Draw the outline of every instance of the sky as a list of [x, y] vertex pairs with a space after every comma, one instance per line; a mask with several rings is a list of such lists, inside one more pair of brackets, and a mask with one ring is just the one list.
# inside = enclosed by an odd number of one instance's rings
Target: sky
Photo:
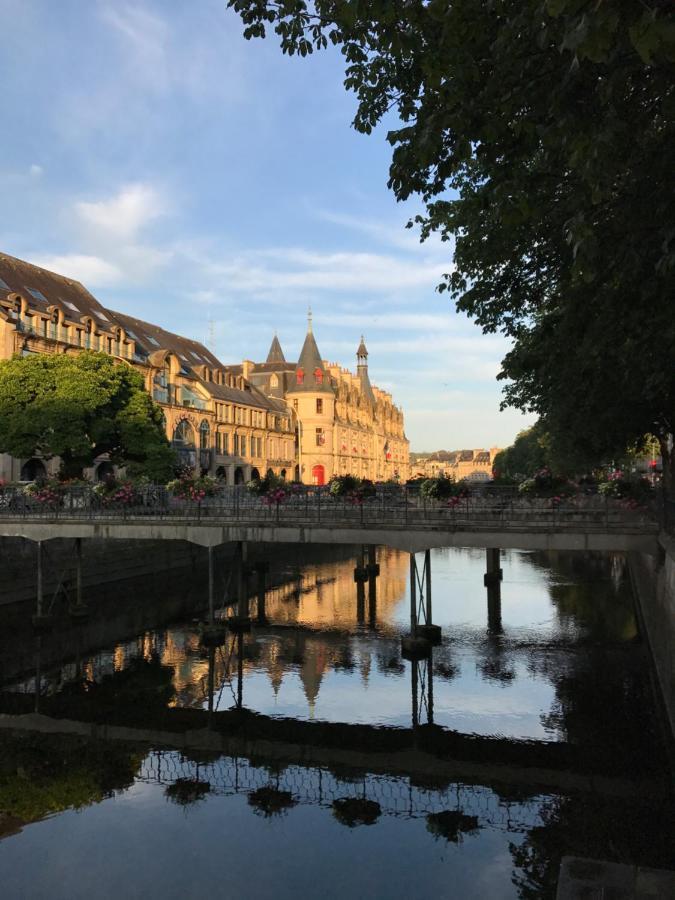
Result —
[[357, 101], [343, 87], [343, 61], [335, 49], [303, 59], [283, 57], [274, 39], [245, 41], [240, 19], [219, 0], [0, 0], [0, 29], [2, 33], [0, 116], [3, 138], [0, 153], [0, 250], [82, 281], [104, 305], [207, 343], [224, 363], [264, 359], [276, 330], [287, 358], [296, 360], [306, 331], [308, 306], [312, 308], [315, 337], [323, 357], [353, 369], [361, 333], [366, 336], [371, 382], [390, 392], [403, 408], [412, 451], [506, 446], [532, 420], [513, 410], [500, 412], [501, 385], [495, 379], [508, 344], [501, 336], [485, 335], [434, 288], [452, 267], [452, 247], [433, 239], [424, 243], [404, 223], [421, 208], [417, 201], [399, 205], [386, 185], [390, 154], [384, 128], [367, 138], [350, 127]]

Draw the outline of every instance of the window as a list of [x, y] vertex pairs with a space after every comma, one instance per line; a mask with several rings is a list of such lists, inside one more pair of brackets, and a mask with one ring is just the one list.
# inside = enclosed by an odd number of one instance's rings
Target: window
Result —
[[97, 310], [94, 310], [94, 315], [96, 315], [100, 320], [108, 322], [109, 320], [107, 316], [106, 316], [101, 312]]
[[315, 428], [315, 434], [316, 446], [323, 446], [325, 443], [325, 436], [323, 428]]
[[323, 371], [319, 368], [317, 367], [314, 372], [314, 376], [316, 384], [322, 384], [323, 382]]
[[242, 457], [246, 456], [246, 436], [242, 435], [240, 437], [240, 454]]
[[47, 298], [44, 295], [40, 290], [31, 288], [27, 288], [30, 294], [36, 299], [40, 301], [47, 302]]
[[63, 300], [62, 303], [71, 310], [75, 312], [80, 312], [79, 308], [73, 303], [72, 302]]
[[293, 401], [293, 407], [296, 412], [297, 412], [298, 408], [298, 401], [299, 400], [295, 399]]
[[1, 278], [0, 279], [0, 289], [7, 290], [5, 291], [10, 291], [9, 285]]
[[320, 415], [321, 414], [323, 414], [323, 399], [320, 398], [316, 400], [316, 413]]
[[220, 455], [222, 451], [221, 434], [218, 430], [215, 435], [215, 446], [216, 454]]
[[194, 447], [194, 432], [192, 426], [187, 420], [183, 419], [177, 425], [174, 431], [173, 442], [183, 447]]
[[223, 455], [229, 455], [229, 435], [226, 433], [222, 433], [222, 451]]
[[235, 433], [233, 436], [233, 455], [238, 456], [239, 454], [239, 435]]
[[210, 442], [210, 432], [209, 423], [205, 420], [203, 420], [200, 425], [200, 449], [204, 450], [209, 448]]
[[300, 385], [304, 383], [304, 371], [300, 368], [299, 368], [296, 373], [296, 378], [297, 384], [299, 384]]

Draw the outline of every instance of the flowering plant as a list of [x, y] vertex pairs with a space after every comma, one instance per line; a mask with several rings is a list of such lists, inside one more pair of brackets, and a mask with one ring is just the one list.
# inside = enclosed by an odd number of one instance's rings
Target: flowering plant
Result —
[[214, 496], [217, 491], [217, 483], [216, 479], [209, 476], [195, 477], [190, 475], [181, 477], [170, 481], [167, 485], [167, 490], [177, 499], [200, 503], [207, 497]]
[[25, 486], [24, 493], [33, 500], [42, 506], [54, 509], [62, 505], [65, 483], [53, 477], [52, 478], [40, 479]]
[[420, 489], [420, 494], [424, 499], [437, 500], [446, 500], [457, 497], [465, 497], [469, 494], [466, 486], [441, 473], [439, 476], [426, 479], [422, 482]]
[[350, 475], [336, 475], [329, 481], [329, 490], [330, 496], [334, 499], [342, 498], [355, 505], [359, 505], [368, 500], [376, 497], [376, 489], [374, 484], [368, 479], [362, 479], [356, 476]]
[[140, 496], [136, 486], [131, 480], [118, 481], [114, 476], [110, 476], [95, 485], [93, 489], [94, 493], [100, 500], [103, 506], [131, 506], [140, 503]]

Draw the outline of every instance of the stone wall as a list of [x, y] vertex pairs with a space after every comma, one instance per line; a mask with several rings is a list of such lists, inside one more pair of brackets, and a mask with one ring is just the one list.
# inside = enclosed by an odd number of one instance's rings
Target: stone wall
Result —
[[642, 625], [645, 632], [653, 659], [656, 678], [671, 733], [671, 740], [675, 743], [675, 539], [662, 534], [659, 541], [662, 552], [658, 556], [634, 553], [629, 554], [630, 570]]

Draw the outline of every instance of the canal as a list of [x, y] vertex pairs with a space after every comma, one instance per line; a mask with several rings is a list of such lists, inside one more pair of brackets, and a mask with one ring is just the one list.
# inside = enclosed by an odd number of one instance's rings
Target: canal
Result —
[[625, 561], [622, 556], [504, 552], [500, 602], [488, 608], [484, 551], [432, 550], [433, 617], [443, 636], [428, 658], [410, 661], [401, 654], [401, 639], [410, 629], [409, 556], [379, 547], [376, 586], [359, 594], [353, 577], [359, 555], [303, 549], [304, 558], [276, 552], [271, 559], [264, 620], [257, 621], [254, 601], [252, 630], [210, 650], [200, 646], [199, 619], [205, 614], [203, 581], [175, 577], [159, 591], [139, 583], [99, 602], [90, 591], [88, 620], [58, 618], [50, 632], [37, 636], [18, 622], [31, 619], [25, 606], [1, 607], [0, 858], [4, 898], [156, 897], [369, 897], [554, 898], [562, 857], [573, 856], [673, 869], [673, 800], [668, 749]]

